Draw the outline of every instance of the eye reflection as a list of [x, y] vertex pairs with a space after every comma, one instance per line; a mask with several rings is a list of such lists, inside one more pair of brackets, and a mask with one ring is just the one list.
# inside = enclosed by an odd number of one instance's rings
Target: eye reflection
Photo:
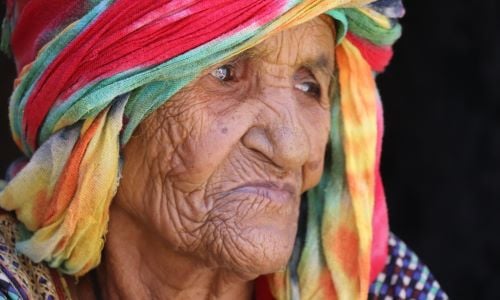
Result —
[[230, 65], [222, 65], [211, 72], [211, 75], [221, 81], [230, 81], [234, 79], [234, 67]]
[[319, 85], [313, 82], [303, 82], [299, 83], [296, 83], [294, 87], [299, 90], [307, 94], [309, 94], [313, 96], [314, 97], [320, 97], [321, 93]]

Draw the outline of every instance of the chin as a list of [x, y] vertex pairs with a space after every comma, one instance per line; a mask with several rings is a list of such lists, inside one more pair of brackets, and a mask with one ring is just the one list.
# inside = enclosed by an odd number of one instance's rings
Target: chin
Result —
[[234, 271], [249, 280], [264, 274], [270, 274], [285, 269], [291, 256], [294, 246], [297, 226], [296, 221], [286, 224], [264, 224], [248, 227], [239, 234], [237, 238], [232, 240], [232, 249], [236, 249], [237, 252], [227, 253], [224, 258], [229, 260], [225, 264], [229, 266], [230, 271]]
[[245, 190], [229, 194], [223, 198], [219, 198], [221, 202], [212, 209], [203, 228], [200, 232], [201, 244], [202, 248], [197, 249], [199, 257], [211, 268], [219, 268], [247, 279], [251, 279], [263, 274], [267, 274], [282, 270], [286, 267], [293, 251], [297, 230], [300, 201], [300, 197], [264, 197], [259, 194], [252, 194]]

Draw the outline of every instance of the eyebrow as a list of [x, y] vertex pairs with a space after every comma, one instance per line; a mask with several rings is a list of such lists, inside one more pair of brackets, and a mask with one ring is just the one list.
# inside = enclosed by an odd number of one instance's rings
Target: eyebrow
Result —
[[[318, 56], [313, 58], [307, 58], [303, 62], [299, 64], [299, 68], [304, 66], [312, 71], [318, 71], [328, 76], [334, 76], [334, 65], [332, 62], [333, 68], [329, 66], [330, 61], [325, 53], [323, 53]], [[234, 63], [238, 61], [247, 59], [252, 58], [260, 58], [265, 56], [267, 54], [263, 50], [254, 48], [250, 48], [228, 60], [228, 62]]]
[[321, 55], [315, 58], [311, 59], [305, 61], [302, 65], [312, 70], [317, 70], [329, 76], [333, 76], [334, 71], [329, 65], [329, 60], [325, 54], [321, 54]]
[[232, 62], [233, 62], [244, 59], [253, 58], [259, 58], [264, 56], [265, 55], [262, 50], [258, 50], [254, 47], [248, 49], [241, 53], [237, 55], [230, 59], [228, 60]]

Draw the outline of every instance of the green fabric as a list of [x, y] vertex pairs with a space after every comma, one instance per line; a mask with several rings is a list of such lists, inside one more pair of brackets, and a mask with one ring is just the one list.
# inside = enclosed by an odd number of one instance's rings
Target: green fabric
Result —
[[396, 40], [400, 37], [402, 32], [402, 26], [398, 23], [392, 24], [391, 28], [387, 29], [380, 25], [370, 18], [367, 18], [365, 14], [357, 9], [342, 9], [347, 19], [349, 26], [349, 31], [362, 38], [368, 40], [376, 45], [383, 46], [389, 46], [395, 43]]
[[336, 22], [337, 20], [336, 25], [337, 33], [336, 35], [337, 45], [340, 44], [345, 37], [347, 33], [348, 29], [348, 22], [347, 18], [345, 14], [342, 10], [334, 9], [336, 10], [332, 10], [325, 12], [325, 14], [331, 16]]
[[11, 31], [11, 25], [8, 19], [9, 18], [4, 18], [2, 24], [2, 31], [0, 41], [0, 51], [4, 52], [7, 56], [11, 57], [10, 45]]

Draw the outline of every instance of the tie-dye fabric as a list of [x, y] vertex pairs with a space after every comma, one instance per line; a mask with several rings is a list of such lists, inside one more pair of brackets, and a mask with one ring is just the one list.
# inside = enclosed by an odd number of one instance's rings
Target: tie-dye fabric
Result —
[[15, 212], [24, 229], [23, 239], [17, 243], [16, 248], [36, 262], [42, 261], [68, 274], [83, 275], [99, 263], [108, 221], [108, 208], [119, 184], [120, 168], [120, 151], [140, 122], [208, 67], [251, 48], [271, 35], [326, 13], [336, 20], [339, 44], [336, 49], [339, 88], [332, 107], [332, 129], [326, 166], [320, 185], [307, 194], [307, 227], [304, 245], [296, 249], [299, 261], [283, 271], [268, 276], [273, 296], [278, 299], [361, 299], [366, 298], [370, 282], [383, 267], [387, 254], [388, 229], [384, 193], [378, 171], [382, 133], [382, 110], [374, 78], [388, 63], [392, 55], [391, 46], [400, 35], [401, 29], [396, 20], [404, 13], [400, 0], [275, 0], [245, 1], [241, 0], [179, 1], [153, 0], [7, 0], [7, 15], [3, 24], [2, 45], [12, 53], [19, 71], [9, 105], [11, 129], [14, 140], [29, 158], [29, 162], [7, 183], [1, 184], [0, 207]]
[[[13, 299], [17, 300], [42, 299], [50, 300], [61, 299], [71, 299], [71, 294], [68, 286], [72, 284], [56, 270], [49, 268], [42, 263], [34, 263], [27, 257], [16, 252], [13, 244], [17, 238], [16, 219], [9, 213], [0, 213], [0, 299]], [[371, 284], [368, 299], [375, 300], [410, 299], [421, 300], [433, 299], [438, 300], [448, 300], [447, 296], [429, 270], [405, 244], [391, 233], [388, 243], [389, 247], [388, 257], [384, 269]], [[95, 298], [99, 299], [100, 288], [96, 273], [88, 274], [94, 290]], [[259, 300], [272, 300], [273, 298], [268, 289], [264, 291], [258, 290], [252, 299]], [[268, 287], [268, 283], [260, 281], [266, 278], [258, 278], [257, 285]], [[135, 291], [123, 291], [132, 295]]]
[[[11, 213], [0, 213], [0, 299], [13, 299], [17, 300], [42, 299], [50, 300], [61, 299], [72, 299], [69, 287], [71, 283], [55, 269], [51, 269], [42, 263], [34, 263], [27, 257], [16, 252], [14, 246], [17, 236], [16, 225], [17, 221]], [[389, 249], [387, 261], [383, 270], [371, 284], [368, 299], [377, 300], [409, 299], [422, 300], [432, 299], [439, 300], [448, 300], [447, 296], [429, 270], [411, 250], [399, 239], [391, 233], [388, 243]], [[258, 278], [257, 286], [265, 286], [266, 290], [259, 289], [254, 295], [253, 300], [272, 300], [273, 298], [269, 291], [267, 282], [260, 282], [266, 278]], [[88, 274], [97, 300], [101, 291], [96, 274]], [[123, 291], [132, 295], [135, 291]]]

